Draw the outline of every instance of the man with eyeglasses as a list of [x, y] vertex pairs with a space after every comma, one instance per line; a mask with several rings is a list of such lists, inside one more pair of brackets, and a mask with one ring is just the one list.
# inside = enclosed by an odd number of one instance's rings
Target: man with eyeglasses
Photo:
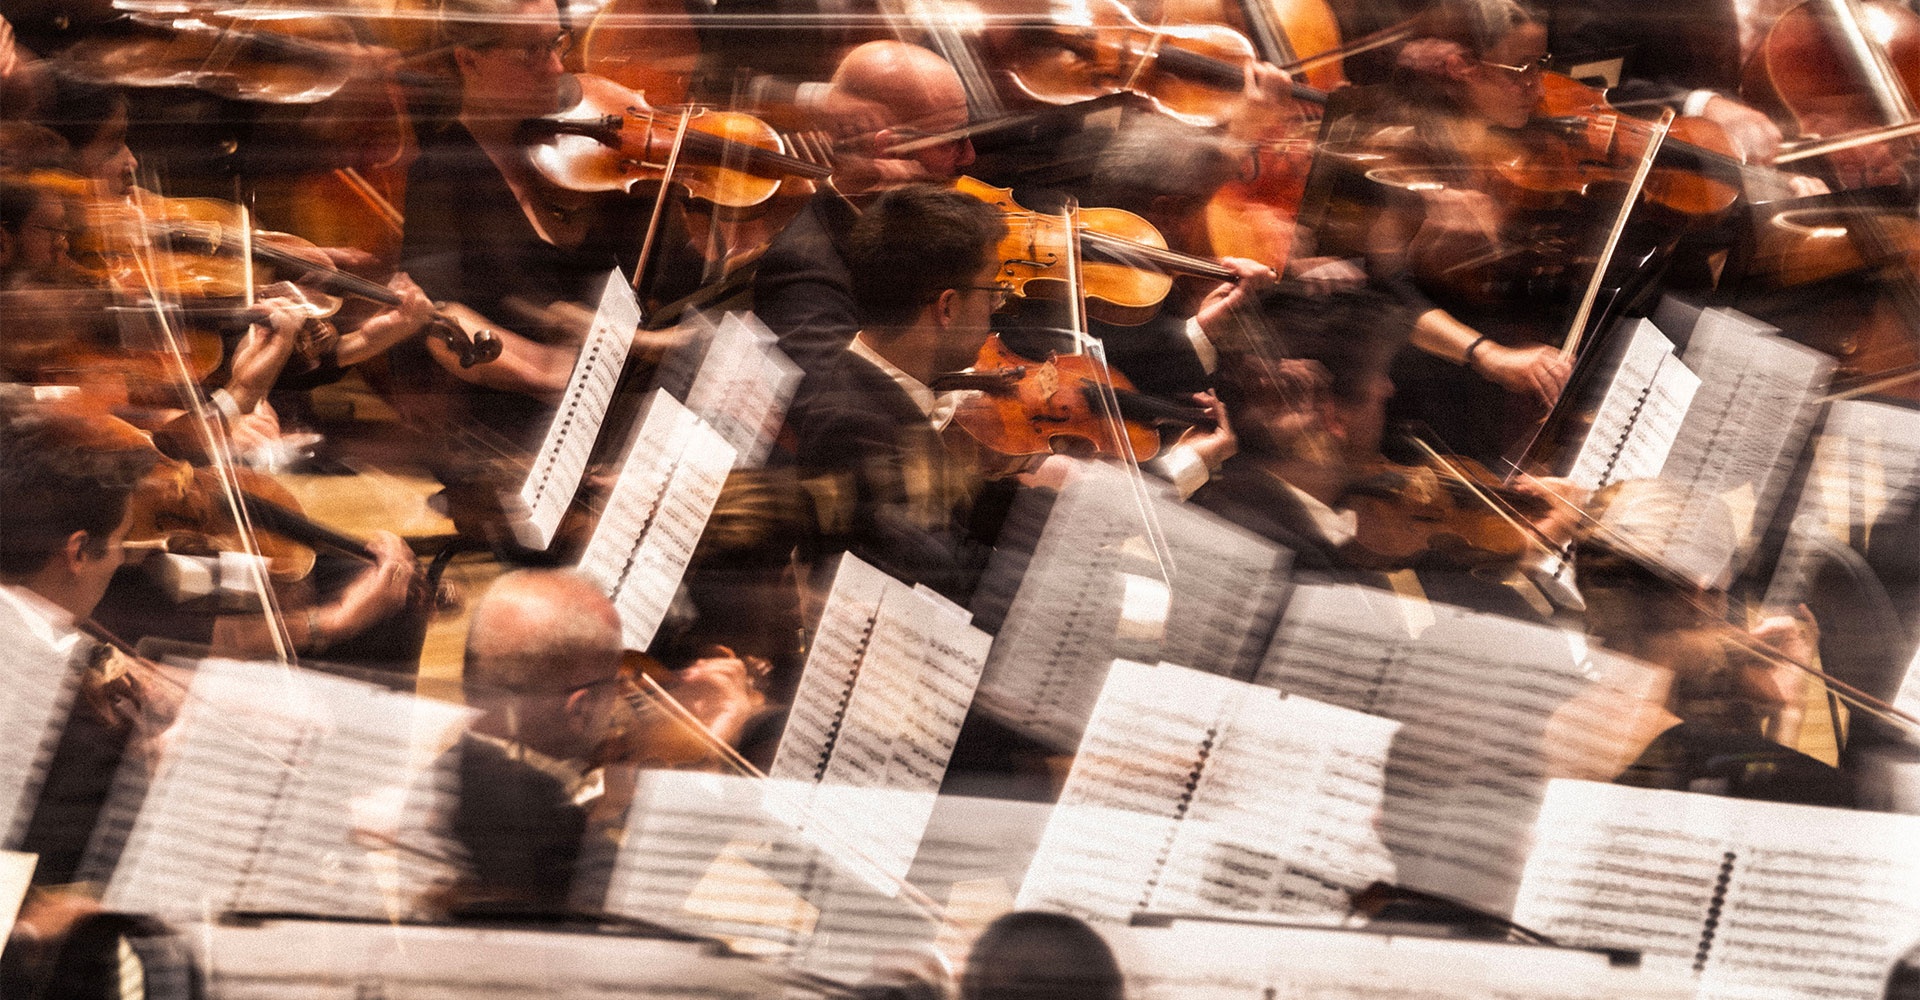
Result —
[[985, 540], [969, 524], [981, 478], [970, 457], [950, 450], [941, 435], [951, 417], [951, 403], [928, 386], [938, 374], [969, 367], [990, 332], [990, 317], [1007, 293], [996, 281], [999, 262], [990, 253], [1006, 229], [998, 211], [971, 197], [938, 185], [905, 186], [880, 196], [851, 229], [845, 241], [851, 288], [861, 321], [859, 331], [835, 357], [817, 364], [800, 386], [787, 422], [795, 443], [794, 461], [808, 481], [819, 523], [810, 554], [822, 557], [848, 550], [903, 581], [923, 583], [956, 598], [965, 596], [986, 554]]
[[[578, 85], [560, 61], [572, 43], [552, 0], [446, 0], [440, 29], [458, 86], [458, 103], [449, 119], [421, 129], [421, 154], [409, 171], [401, 263], [445, 314], [472, 332], [490, 330], [503, 344], [500, 358], [465, 369], [437, 339], [395, 350], [394, 363], [414, 416], [485, 425], [529, 449], [544, 429], [550, 401], [563, 391], [605, 275], [616, 266], [631, 276], [654, 202], [650, 196], [581, 193], [560, 189], [534, 172], [519, 138], [523, 121], [557, 112], [578, 99]], [[701, 261], [691, 246], [678, 202], [664, 221], [643, 295], [668, 301], [692, 290]]]

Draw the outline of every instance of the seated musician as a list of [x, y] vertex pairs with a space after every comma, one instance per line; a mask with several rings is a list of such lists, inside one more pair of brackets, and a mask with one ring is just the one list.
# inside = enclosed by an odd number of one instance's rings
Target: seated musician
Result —
[[1395, 78], [1379, 106], [1340, 123], [1335, 138], [1382, 153], [1407, 170], [1438, 172], [1438, 182], [1397, 188], [1370, 180], [1357, 182], [1357, 196], [1373, 205], [1356, 232], [1335, 225], [1317, 234], [1330, 253], [1363, 252], [1373, 279], [1403, 296], [1420, 311], [1409, 351], [1396, 367], [1395, 419], [1417, 420], [1432, 426], [1455, 451], [1488, 461], [1498, 457], [1513, 436], [1558, 399], [1572, 368], [1549, 343], [1565, 332], [1552, 328], [1586, 272], [1571, 263], [1582, 238], [1611, 217], [1581, 202], [1524, 214], [1509, 211], [1500, 195], [1477, 186], [1474, 165], [1497, 158], [1511, 131], [1527, 125], [1541, 98], [1539, 61], [1546, 55], [1546, 27], [1515, 0], [1448, 0], [1430, 11], [1423, 34], [1402, 46]]
[[[602, 196], [562, 190], [535, 172], [519, 139], [521, 122], [560, 111], [579, 93], [560, 60], [572, 43], [551, 0], [449, 0], [439, 26], [458, 80], [457, 107], [451, 119], [422, 131], [422, 152], [409, 171], [401, 264], [446, 314], [471, 331], [490, 330], [503, 344], [498, 360], [464, 369], [443, 344], [407, 345], [395, 359], [402, 396], [427, 408], [421, 415], [479, 421], [516, 442], [537, 443], [553, 401], [563, 392], [606, 274], [617, 266], [630, 278], [639, 254], [653, 202], [650, 196]], [[644, 289], [667, 301], [683, 294], [697, 269], [676, 204], [663, 229]]]
[[[1398, 586], [1420, 588], [1434, 600], [1522, 618], [1540, 616], [1515, 589], [1433, 548], [1395, 559], [1373, 538], [1357, 537], [1361, 519], [1347, 504], [1376, 477], [1392, 481], [1397, 473], [1381, 454], [1389, 401], [1397, 389], [1390, 375], [1392, 360], [1409, 339], [1413, 313], [1392, 297], [1368, 289], [1318, 295], [1289, 284], [1266, 294], [1259, 318], [1242, 336], [1223, 343], [1220, 375], [1222, 400], [1234, 414], [1241, 447], [1193, 497], [1193, 502], [1293, 550], [1295, 571], [1342, 581], [1388, 585], [1383, 569], [1411, 569]], [[1411, 516], [1392, 508], [1382, 518]]]
[[805, 376], [788, 417], [800, 470], [826, 484], [814, 492], [825, 551], [849, 550], [902, 580], [924, 583], [951, 596], [966, 594], [986, 552], [964, 527], [978, 475], [942, 442], [941, 430], [949, 416], [927, 384], [937, 374], [967, 367], [990, 332], [991, 315], [1005, 295], [995, 281], [1000, 262], [989, 253], [1005, 229], [999, 213], [978, 199], [936, 186], [916, 185], [887, 192], [859, 219], [847, 238], [847, 261], [863, 327], [839, 355]]
[[[1798, 736], [1806, 675], [1791, 666], [1763, 658], [1751, 649], [1764, 646], [1803, 664], [1818, 665], [1812, 621], [1789, 617], [1768, 618], [1744, 636], [1726, 621], [1727, 592], [1683, 580], [1663, 565], [1656, 547], [1682, 513], [1702, 510], [1679, 489], [1656, 479], [1615, 483], [1596, 494], [1590, 506], [1590, 526], [1578, 541], [1576, 559], [1588, 633], [1606, 647], [1673, 671], [1667, 707], [1680, 721], [1659, 735], [1617, 781], [1625, 784], [1817, 805], [1852, 806], [1856, 797], [1851, 776], [1792, 748]], [[1711, 516], [1693, 518], [1688, 535], [1716, 542], [1731, 558], [1735, 536], [1730, 511], [1713, 504]]]
[[860, 326], [844, 244], [862, 210], [885, 188], [912, 181], [945, 181], [956, 177], [975, 160], [972, 143], [964, 138], [899, 157], [878, 152], [919, 136], [957, 129], [969, 123], [966, 94], [954, 69], [932, 51], [900, 42], [877, 40], [849, 51], [833, 74], [827, 106], [844, 112], [827, 123], [838, 143], [834, 175], [770, 245], [758, 266], [754, 284], [755, 315], [777, 335], [780, 348], [806, 371], [834, 362]]

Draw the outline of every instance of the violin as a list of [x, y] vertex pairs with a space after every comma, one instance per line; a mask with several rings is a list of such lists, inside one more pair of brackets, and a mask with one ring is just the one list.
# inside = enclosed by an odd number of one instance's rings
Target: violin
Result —
[[123, 32], [88, 36], [66, 50], [61, 59], [91, 79], [113, 85], [140, 87], [189, 86], [231, 99], [279, 104], [313, 104], [330, 98], [348, 84], [361, 64], [362, 50], [349, 24], [338, 18], [290, 9], [269, 10], [256, 2], [245, 11], [173, 16], [135, 13], [123, 18]]
[[1357, 514], [1356, 534], [1348, 557], [1358, 565], [1378, 569], [1404, 568], [1431, 556], [1460, 569], [1513, 564], [1538, 551], [1542, 543], [1530, 522], [1551, 513], [1548, 500], [1512, 489], [1478, 462], [1458, 456], [1435, 456], [1417, 465], [1401, 465], [1383, 460], [1349, 488], [1343, 503]]
[[746, 113], [695, 110], [677, 150], [675, 140], [679, 116], [654, 109], [641, 94], [600, 76], [577, 74], [580, 99], [561, 113], [521, 123], [518, 134], [532, 166], [544, 180], [560, 189], [575, 192], [630, 191], [639, 184], [664, 179], [670, 158], [677, 159], [672, 180], [685, 187], [694, 199], [727, 210], [750, 209], [770, 201], [788, 177], [819, 180], [831, 175], [831, 168], [788, 154], [781, 136], [770, 126]]
[[[1168, 249], [1165, 239], [1149, 221], [1122, 209], [1081, 209], [1076, 236], [1091, 258], [1083, 265], [1088, 315], [1117, 326], [1137, 325], [1151, 319], [1172, 288], [1173, 273], [1190, 274], [1225, 281], [1235, 280], [1235, 275], [1217, 262]], [[1009, 230], [995, 251], [1003, 262], [999, 277], [1016, 295], [1062, 300], [1073, 286], [1067, 273], [1068, 229], [1061, 217], [1031, 211], [1016, 203], [1009, 188], [997, 188], [964, 175], [955, 181], [955, 188], [1003, 211]]]
[[[1214, 422], [1197, 407], [1183, 406], [1140, 393], [1117, 371], [1108, 380], [1090, 356], [1052, 354], [1043, 362], [1034, 362], [1011, 352], [997, 334], [989, 336], [969, 371], [938, 375], [929, 386], [936, 391], [979, 390], [959, 403], [953, 422], [986, 448], [1004, 456], [1017, 457], [1051, 454], [1056, 437], [1089, 441], [1100, 456], [1149, 460], [1159, 451], [1161, 426], [1195, 426], [1211, 429]], [[1109, 391], [1119, 410], [1116, 414], [1108, 403]]]
[[[1095, 0], [1085, 5], [1086, 21], [1078, 25], [1052, 25], [1035, 31], [1009, 55], [1009, 75], [1016, 88], [1032, 100], [1049, 104], [1074, 104], [1121, 90], [1139, 93], [1161, 111], [1186, 123], [1206, 127], [1223, 124], [1241, 102], [1248, 66], [1259, 58], [1251, 42], [1236, 30], [1217, 24], [1148, 26], [1141, 22], [1118, 0]], [[1325, 93], [1296, 82], [1291, 88], [1294, 98], [1324, 104]]]

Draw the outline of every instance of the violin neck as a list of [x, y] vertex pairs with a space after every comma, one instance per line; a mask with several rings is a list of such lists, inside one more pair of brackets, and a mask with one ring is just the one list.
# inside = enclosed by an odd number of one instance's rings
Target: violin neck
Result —
[[1083, 230], [1080, 235], [1084, 245], [1096, 256], [1119, 263], [1148, 270], [1195, 275], [1223, 281], [1232, 281], [1237, 276], [1215, 261], [1162, 248], [1149, 246], [1098, 232]]
[[378, 562], [377, 557], [363, 542], [314, 522], [299, 512], [248, 492], [245, 496], [246, 507], [249, 515], [259, 529], [274, 532], [311, 547], [326, 547], [371, 562]]
[[1243, 87], [1245, 78], [1243, 69], [1240, 65], [1174, 47], [1162, 47], [1157, 51], [1155, 58], [1157, 65], [1168, 72], [1191, 80], [1225, 89], [1239, 90]]

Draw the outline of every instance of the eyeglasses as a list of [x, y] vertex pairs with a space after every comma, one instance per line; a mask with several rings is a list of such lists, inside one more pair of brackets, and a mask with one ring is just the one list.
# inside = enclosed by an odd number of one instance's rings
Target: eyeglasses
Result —
[[1524, 81], [1537, 79], [1553, 66], [1553, 58], [1549, 53], [1522, 65], [1513, 65], [1484, 60], [1480, 60], [1481, 64], [1486, 66], [1504, 71], [1515, 79]]
[[1011, 284], [1003, 282], [996, 282], [995, 284], [986, 286], [969, 285], [960, 287], [968, 290], [990, 292], [993, 296], [993, 305], [996, 310], [1005, 304], [1012, 297], [1013, 291]]
[[574, 41], [571, 31], [562, 30], [546, 42], [517, 45], [510, 45], [503, 42], [492, 42], [479, 47], [483, 50], [504, 53], [530, 65], [542, 62], [551, 57], [564, 58], [571, 50]]

